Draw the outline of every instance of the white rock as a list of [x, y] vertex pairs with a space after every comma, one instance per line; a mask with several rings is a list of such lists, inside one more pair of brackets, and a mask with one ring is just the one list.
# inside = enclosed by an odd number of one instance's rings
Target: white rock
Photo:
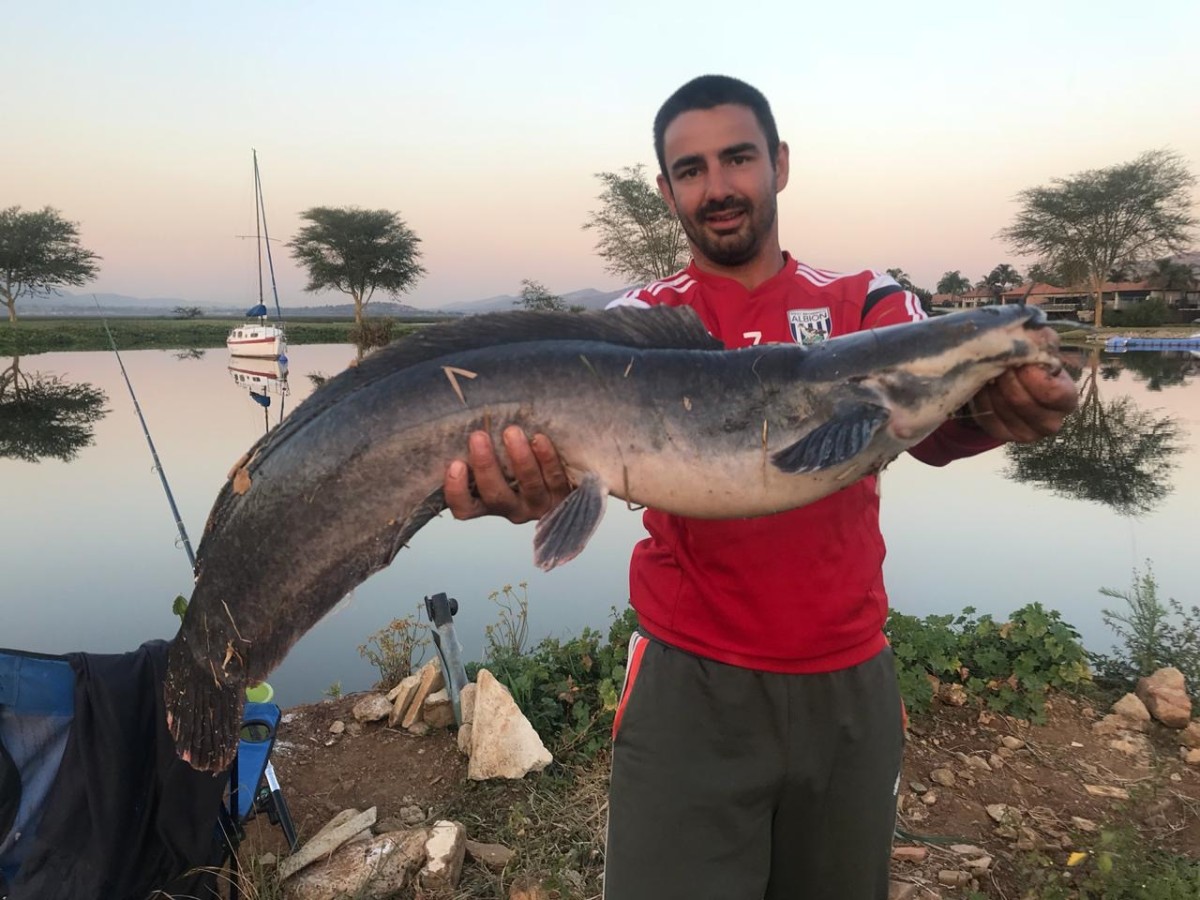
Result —
[[364, 812], [347, 817], [345, 811], [339, 814], [340, 822], [336, 826], [323, 829], [293, 854], [282, 861], [279, 867], [279, 879], [285, 880], [316, 860], [328, 855], [365, 829], [369, 829], [376, 821], [376, 808], [372, 807]]
[[1183, 728], [1187, 726], [1191, 717], [1191, 701], [1186, 692], [1186, 688], [1183, 673], [1173, 667], [1167, 667], [1158, 670], [1150, 676], [1139, 679], [1136, 690], [1137, 695], [1145, 704], [1151, 715], [1161, 723], [1170, 727]]
[[463, 825], [456, 822], [442, 820], [436, 822], [430, 830], [425, 846], [426, 862], [418, 877], [419, 884], [427, 890], [448, 894], [456, 888], [461, 873], [466, 847], [466, 831]]
[[520, 778], [532, 771], [540, 771], [553, 760], [552, 756], [504, 686], [487, 669], [481, 669], [478, 674], [468, 773], [471, 780], [483, 780], [495, 777]]
[[474, 719], [474, 709], [477, 686], [475, 683], [469, 683], [462, 688], [460, 695], [460, 706], [464, 724], [472, 723]]
[[402, 719], [405, 714], [421, 680], [421, 673], [414, 673], [401, 681], [388, 695], [392, 702], [392, 707], [388, 717], [389, 727], [395, 727]]
[[444, 678], [439, 664], [436, 658], [426, 663], [419, 672], [420, 680], [411, 700], [410, 704], [401, 721], [404, 728], [408, 729], [419, 720], [425, 699], [429, 694], [437, 691], [444, 687]]
[[1134, 693], [1127, 693], [1112, 705], [1112, 713], [1127, 719], [1149, 723], [1151, 717], [1150, 713], [1140, 698]]
[[455, 723], [453, 707], [447, 690], [443, 689], [429, 695], [425, 700], [422, 712], [422, 719], [432, 728], [446, 728]]
[[1003, 747], [1015, 752], [1025, 747], [1025, 742], [1017, 737], [1010, 735], [1005, 735], [1000, 739]]
[[328, 729], [329, 733], [336, 735], [341, 734], [346, 730], [346, 724], [341, 720], [335, 720]]
[[391, 710], [392, 705], [383, 694], [373, 693], [362, 698], [355, 703], [352, 712], [355, 719], [360, 722], [374, 722], [386, 718]]
[[468, 722], [460, 727], [457, 736], [457, 745], [460, 752], [464, 755], [469, 756], [470, 752], [473, 723]]
[[405, 888], [411, 876], [425, 860], [426, 829], [420, 829], [410, 832], [392, 832], [344, 846], [320, 862], [315, 862], [303, 871], [283, 883], [283, 891], [288, 900], [336, 900], [349, 896], [364, 900], [376, 900], [394, 896]]

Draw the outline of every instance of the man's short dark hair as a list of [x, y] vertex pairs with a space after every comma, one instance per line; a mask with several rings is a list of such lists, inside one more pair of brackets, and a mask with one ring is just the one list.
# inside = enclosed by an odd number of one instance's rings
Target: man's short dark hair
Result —
[[752, 110], [766, 138], [768, 154], [773, 164], [780, 143], [776, 124], [767, 99], [758, 89], [738, 79], [721, 75], [704, 75], [691, 80], [678, 89], [663, 103], [654, 120], [654, 145], [661, 172], [669, 183], [670, 179], [665, 158], [664, 141], [665, 131], [672, 121], [683, 113], [694, 110], [707, 110], [723, 104], [733, 104], [747, 107]]

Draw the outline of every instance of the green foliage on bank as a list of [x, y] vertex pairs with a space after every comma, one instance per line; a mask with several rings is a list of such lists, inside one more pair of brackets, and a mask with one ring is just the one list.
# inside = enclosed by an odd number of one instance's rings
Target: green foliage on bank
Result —
[[1076, 689], [1091, 681], [1087, 658], [1076, 630], [1063, 621], [1059, 613], [1034, 602], [1014, 611], [1005, 622], [997, 622], [990, 615], [977, 616], [970, 606], [959, 615], [930, 615], [922, 619], [892, 611], [885, 627], [896, 658], [902, 696], [910, 712], [926, 712], [934, 697], [935, 678], [944, 691], [949, 685], [960, 685], [967, 697], [996, 712], [1043, 722], [1046, 691], [1050, 689]]

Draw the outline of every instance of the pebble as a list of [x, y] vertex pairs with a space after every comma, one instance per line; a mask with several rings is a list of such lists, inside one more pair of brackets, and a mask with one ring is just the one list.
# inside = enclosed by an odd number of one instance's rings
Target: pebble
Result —
[[950, 887], [960, 887], [968, 885], [971, 881], [971, 877], [970, 873], [959, 870], [940, 870], [938, 877], [939, 884]]
[[897, 860], [918, 863], [922, 862], [928, 857], [928, 848], [920, 846], [898, 846], [893, 848], [892, 853], [892, 859]]
[[330, 726], [328, 730], [330, 734], [338, 735], [343, 733], [346, 728], [345, 723], [341, 720], [335, 720]]
[[910, 789], [916, 794], [920, 795], [925, 793], [928, 791], [928, 787], [922, 783], [917, 781], [910, 781], [909, 784]]
[[1004, 767], [1004, 758], [994, 753], [989, 755], [987, 762], [990, 768], [994, 770], [998, 770]]
[[1010, 735], [1006, 735], [1001, 738], [1001, 744], [1010, 750], [1015, 751], [1019, 750], [1025, 747], [1025, 741]]
[[954, 787], [956, 780], [954, 772], [946, 768], [934, 769], [930, 774], [930, 780], [939, 785], [946, 787]]
[[936, 791], [931, 790], [920, 797], [922, 803], [927, 806], [932, 806], [937, 802], [938, 798]]

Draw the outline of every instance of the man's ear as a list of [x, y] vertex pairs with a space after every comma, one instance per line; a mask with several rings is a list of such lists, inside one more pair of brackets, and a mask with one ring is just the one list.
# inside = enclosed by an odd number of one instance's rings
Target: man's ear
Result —
[[777, 151], [775, 163], [776, 177], [776, 191], [781, 191], [786, 187], [789, 175], [789, 148], [787, 142], [780, 142]]
[[660, 173], [657, 177], [657, 185], [661, 195], [664, 200], [673, 214], [677, 215], [677, 211], [673, 194], [669, 183], [666, 177]]

